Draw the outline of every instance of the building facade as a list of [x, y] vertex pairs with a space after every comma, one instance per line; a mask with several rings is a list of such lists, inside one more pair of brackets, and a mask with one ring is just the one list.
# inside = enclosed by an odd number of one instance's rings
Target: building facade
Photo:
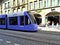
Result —
[[[27, 11], [34, 11], [40, 14], [41, 15], [41, 21], [40, 21], [40, 24], [46, 25], [47, 24], [47, 22], [53, 23], [52, 22], [55, 22], [60, 24], [59, 17], [60, 17], [60, 0], [3, 0], [3, 1], [0, 1], [1, 3], [0, 3], [0, 14], [9, 14], [9, 13], [18, 12], [18, 11], [26, 11], [27, 10]], [[54, 19], [58, 20], [58, 21], [54, 21]], [[56, 18], [57, 18], [57, 19]]]

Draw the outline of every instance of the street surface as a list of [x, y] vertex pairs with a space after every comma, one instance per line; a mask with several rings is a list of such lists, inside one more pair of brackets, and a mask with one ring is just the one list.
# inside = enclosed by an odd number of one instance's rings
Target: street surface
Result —
[[46, 33], [42, 31], [41, 30], [39, 34], [39, 32], [26, 32], [14, 31], [4, 30], [0, 29], [0, 45], [60, 45], [60, 33], [51, 33], [53, 32], [49, 33], [51, 32], [47, 33], [46, 31]]
[[[53, 45], [53, 44], [48, 43], [44, 42], [40, 42], [31, 40], [28, 40], [20, 38], [12, 37], [1, 35], [0, 36], [0, 45], [49, 45], [47, 44], [52, 45]], [[55, 45], [57, 44], [54, 44], [54, 45]]]

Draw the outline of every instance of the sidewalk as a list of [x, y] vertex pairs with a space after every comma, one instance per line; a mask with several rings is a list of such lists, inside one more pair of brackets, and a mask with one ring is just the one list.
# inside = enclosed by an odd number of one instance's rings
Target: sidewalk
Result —
[[60, 30], [55, 28], [49, 27], [38, 27], [38, 29], [40, 29], [44, 31], [51, 31], [56, 32], [60, 32]]

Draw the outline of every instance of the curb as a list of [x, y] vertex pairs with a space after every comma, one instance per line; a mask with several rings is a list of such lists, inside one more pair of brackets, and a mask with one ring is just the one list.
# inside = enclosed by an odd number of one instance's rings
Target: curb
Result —
[[56, 32], [60, 32], [60, 30], [52, 28], [46, 27], [41, 27], [38, 29], [41, 29], [43, 31], [47, 31]]

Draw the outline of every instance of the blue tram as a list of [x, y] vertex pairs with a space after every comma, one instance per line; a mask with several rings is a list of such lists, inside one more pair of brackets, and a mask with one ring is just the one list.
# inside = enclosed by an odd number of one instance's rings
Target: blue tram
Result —
[[7, 15], [5, 14], [1, 15], [0, 16], [0, 28], [2, 29], [6, 29], [7, 27]]
[[33, 16], [34, 15], [32, 15], [28, 12], [18, 12], [16, 13], [15, 13], [8, 15], [8, 20], [7, 18], [8, 25], [8, 29], [10, 29], [21, 30], [26, 31], [37, 31], [37, 26], [36, 21]]
[[[0, 23], [2, 22], [3, 24], [0, 24], [0, 28], [4, 28], [7, 29], [5, 28], [10, 29], [16, 30], [29, 31], [37, 31], [38, 29], [38, 25], [37, 25], [34, 15], [30, 12], [27, 11], [23, 12], [18, 12], [6, 15], [1, 15], [0, 18], [0, 20], [1, 18]], [[3, 21], [4, 21], [5, 22], [3, 22]]]

